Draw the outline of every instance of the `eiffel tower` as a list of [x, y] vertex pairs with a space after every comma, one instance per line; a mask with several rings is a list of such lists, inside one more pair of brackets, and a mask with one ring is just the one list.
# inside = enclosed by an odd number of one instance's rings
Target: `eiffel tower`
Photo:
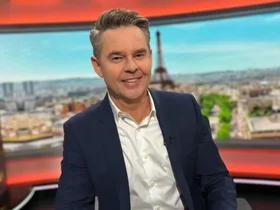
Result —
[[159, 31], [156, 32], [157, 40], [157, 66], [155, 69], [154, 75], [152, 77], [150, 84], [153, 85], [160, 85], [162, 90], [168, 87], [173, 89], [175, 87], [175, 83], [174, 82], [169, 76], [167, 70], [164, 66], [163, 63], [163, 59], [161, 46], [160, 33]]

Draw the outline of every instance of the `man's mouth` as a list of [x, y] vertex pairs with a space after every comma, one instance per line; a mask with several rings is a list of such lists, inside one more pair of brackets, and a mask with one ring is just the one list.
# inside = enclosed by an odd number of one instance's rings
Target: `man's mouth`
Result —
[[122, 80], [122, 82], [131, 83], [133, 83], [142, 78], [143, 77], [139, 77], [137, 78], [130, 79], [124, 80]]

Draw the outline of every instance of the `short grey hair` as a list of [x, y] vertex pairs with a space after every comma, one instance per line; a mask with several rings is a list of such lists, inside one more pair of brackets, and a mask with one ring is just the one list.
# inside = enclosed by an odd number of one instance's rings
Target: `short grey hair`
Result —
[[149, 23], [148, 19], [138, 14], [137, 12], [130, 10], [119, 8], [114, 9], [108, 10], [102, 13], [102, 14], [97, 20], [94, 27], [90, 32], [90, 39], [93, 49], [93, 53], [97, 58], [100, 56], [101, 48], [101, 39], [102, 33], [108, 29], [113, 29], [118, 28], [124, 26], [136, 26], [140, 28], [144, 33], [146, 37], [148, 46], [150, 49], [150, 38]]

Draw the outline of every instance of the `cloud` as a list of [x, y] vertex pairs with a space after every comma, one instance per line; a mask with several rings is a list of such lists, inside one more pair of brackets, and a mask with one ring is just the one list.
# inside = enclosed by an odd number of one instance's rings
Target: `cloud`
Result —
[[212, 42], [210, 43], [199, 43], [195, 44], [193, 43], [185, 44], [187, 43], [181, 44], [179, 48], [178, 45], [170, 45], [168, 44], [164, 45], [163, 43], [162, 49], [164, 53], [173, 54], [186, 54], [213, 53], [234, 53], [255, 52], [268, 52], [274, 54], [280, 54], [280, 43], [272, 42]]
[[175, 24], [167, 27], [171, 28], [183, 30], [195, 30], [200, 29], [206, 25], [203, 23], [185, 23], [183, 24]]
[[73, 52], [86, 51], [92, 50], [92, 45], [91, 47], [90, 43], [86, 45], [77, 45], [69, 48], [69, 50]]
[[19, 49], [19, 56], [24, 57], [31, 57], [33, 53], [31, 52], [33, 52], [31, 48], [21, 48], [23, 49]]
[[[248, 42], [244, 41], [236, 42], [221, 42], [201, 43], [193, 43], [178, 45], [163, 45], [164, 62], [171, 73], [180, 73], [208, 72], [227, 69], [232, 70], [238, 70], [250, 68], [263, 68], [280, 66], [279, 58], [280, 56], [280, 42], [253, 42], [255, 41]], [[155, 66], [156, 64], [156, 55], [155, 57]]]
[[277, 15], [273, 15], [271, 16], [266, 18], [265, 21], [270, 22], [279, 21], [280, 23], [280, 14], [275, 14]]

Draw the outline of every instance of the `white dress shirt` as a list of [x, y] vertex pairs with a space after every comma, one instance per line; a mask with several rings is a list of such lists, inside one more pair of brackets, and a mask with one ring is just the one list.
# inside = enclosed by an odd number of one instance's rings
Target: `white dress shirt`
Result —
[[173, 172], [171, 166], [167, 151], [163, 143], [163, 137], [156, 115], [156, 111], [152, 97], [149, 92], [151, 104], [151, 113], [139, 124], [128, 114], [119, 110], [109, 96], [110, 103], [114, 116], [121, 143], [124, 158], [129, 182], [131, 209], [134, 210], [183, 210], [184, 208], [180, 198]]

